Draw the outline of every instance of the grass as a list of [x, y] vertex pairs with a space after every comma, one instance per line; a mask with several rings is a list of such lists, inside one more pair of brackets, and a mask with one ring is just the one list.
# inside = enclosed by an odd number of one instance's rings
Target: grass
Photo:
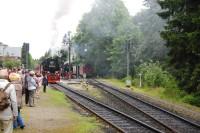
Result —
[[[62, 93], [58, 91], [51, 89], [47, 88], [47, 93], [41, 93], [41, 98], [38, 103], [41, 107], [42, 108], [49, 108], [55, 110], [55, 109], [58, 110], [58, 114], [57, 112], [51, 115], [55, 115], [56, 116], [52, 118], [54, 118], [59, 120], [59, 118], [64, 119], [68, 119], [66, 120], [67, 122], [62, 126], [58, 125], [58, 127], [50, 129], [46, 128], [40, 130], [41, 129], [37, 129], [30, 125], [30, 127], [27, 127], [23, 130], [19, 130], [21, 129], [14, 130], [14, 133], [37, 133], [39, 130], [42, 131], [42, 133], [73, 133], [102, 133], [101, 127], [102, 125], [97, 121], [95, 117], [91, 117], [81, 115], [76, 111], [73, 108], [73, 106], [68, 98]], [[25, 122], [27, 122], [29, 121], [31, 117], [37, 117], [37, 113], [35, 116], [32, 116], [29, 111], [30, 108], [29, 107], [22, 109], [22, 113], [24, 120], [25, 118]], [[58, 115], [60, 117], [56, 117]], [[50, 118], [53, 116], [49, 116]], [[36, 121], [39, 122], [41, 121]], [[55, 125], [57, 124], [56, 122]], [[64, 109], [64, 113], [63, 111]]]
[[64, 93], [62, 93], [58, 91], [51, 89], [48, 88], [48, 90], [47, 94], [49, 98], [48, 100], [50, 100], [48, 102], [44, 102], [44, 104], [47, 104], [42, 106], [57, 106], [57, 107], [61, 106], [65, 106], [69, 107], [70, 105], [69, 100], [65, 98], [65, 97]]
[[78, 118], [76, 115], [73, 119], [74, 119], [74, 123], [75, 123], [71, 128], [73, 132], [82, 133], [90, 133], [95, 132], [99, 133], [98, 132], [100, 133], [100, 130], [99, 132], [98, 126], [100, 126], [100, 124], [95, 124], [96, 119], [95, 118], [81, 117]]
[[67, 106], [68, 110], [69, 108], [68, 112], [65, 112], [68, 114], [68, 118], [72, 123], [68, 128], [68, 132], [70, 131], [76, 133], [88, 133], [100, 130], [98, 128], [100, 125], [100, 123], [97, 123], [96, 119], [94, 117], [90, 117], [80, 116], [80, 114], [76, 113], [72, 110], [72, 106], [68, 98], [65, 98], [65, 95], [62, 93], [54, 90], [50, 90], [52, 91], [49, 91], [49, 95], [51, 99], [52, 104], [59, 106]]

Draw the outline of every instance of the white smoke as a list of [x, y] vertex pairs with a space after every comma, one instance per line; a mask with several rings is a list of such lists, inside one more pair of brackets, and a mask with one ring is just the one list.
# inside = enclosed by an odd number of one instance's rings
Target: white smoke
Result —
[[58, 39], [59, 32], [58, 25], [59, 20], [63, 17], [69, 14], [70, 8], [70, 7], [72, 4], [73, 0], [60, 0], [59, 3], [57, 13], [56, 11], [55, 15], [53, 19], [52, 26], [53, 33], [51, 43], [51, 47], [53, 47], [56, 43]]

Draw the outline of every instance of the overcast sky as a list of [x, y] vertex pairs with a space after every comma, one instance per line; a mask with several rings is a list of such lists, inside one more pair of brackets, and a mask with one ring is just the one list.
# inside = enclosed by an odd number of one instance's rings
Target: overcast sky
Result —
[[[34, 58], [38, 58], [44, 54], [49, 48], [54, 48], [62, 45], [62, 38], [65, 33], [70, 30], [74, 33], [79, 21], [84, 13], [90, 11], [92, 4], [95, 0], [0, 0], [0, 42], [1, 42], [10, 46], [17, 46], [21, 47], [24, 41], [30, 43], [30, 52]], [[143, 8], [143, 0], [123, 0], [129, 11], [131, 15], [135, 15], [138, 12]]]

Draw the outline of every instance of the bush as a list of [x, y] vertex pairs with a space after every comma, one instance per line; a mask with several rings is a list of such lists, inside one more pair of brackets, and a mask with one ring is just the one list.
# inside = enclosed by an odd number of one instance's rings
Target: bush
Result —
[[134, 78], [132, 81], [132, 85], [137, 86], [139, 86], [140, 80], [138, 78]]
[[189, 94], [191, 95], [186, 95], [182, 100], [183, 102], [188, 103], [192, 105], [194, 105], [200, 107], [200, 94]]
[[143, 82], [145, 82], [146, 85], [152, 87], [161, 87], [173, 89], [177, 89], [178, 88], [177, 85], [175, 78], [168, 72], [163, 70], [159, 63], [159, 62], [154, 63], [152, 62], [148, 63], [144, 63], [140, 65], [137, 69], [137, 73], [138, 72], [142, 74], [142, 78]]
[[3, 66], [7, 68], [11, 69], [15, 67], [16, 67], [16, 68], [21, 66], [21, 61], [17, 60], [7, 60], [3, 62]]

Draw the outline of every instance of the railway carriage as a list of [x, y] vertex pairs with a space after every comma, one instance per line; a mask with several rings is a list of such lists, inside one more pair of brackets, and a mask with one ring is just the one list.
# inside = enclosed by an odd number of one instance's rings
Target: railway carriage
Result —
[[92, 73], [93, 69], [92, 68], [89, 64], [83, 65], [70, 65], [66, 63], [66, 65], [65, 63], [62, 67], [62, 76], [64, 79], [68, 79], [73, 78], [71, 79], [76, 78], [82, 78], [84, 74], [88, 74], [87, 75]]

